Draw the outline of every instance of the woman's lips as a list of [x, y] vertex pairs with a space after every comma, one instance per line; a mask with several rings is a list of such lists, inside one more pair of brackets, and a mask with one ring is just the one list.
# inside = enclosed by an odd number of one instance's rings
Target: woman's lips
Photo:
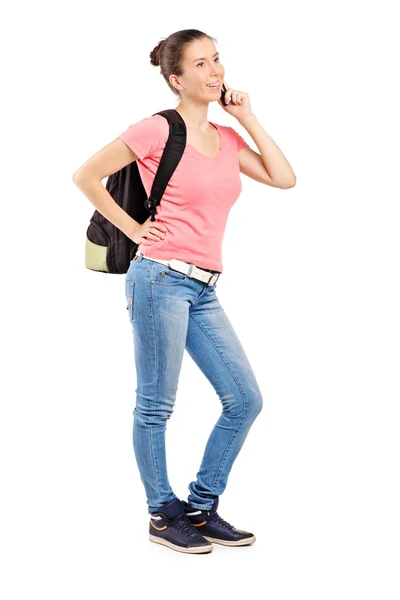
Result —
[[211, 87], [210, 85], [207, 85], [208, 88], [212, 90], [219, 90], [220, 86], [220, 82], [216, 85]]

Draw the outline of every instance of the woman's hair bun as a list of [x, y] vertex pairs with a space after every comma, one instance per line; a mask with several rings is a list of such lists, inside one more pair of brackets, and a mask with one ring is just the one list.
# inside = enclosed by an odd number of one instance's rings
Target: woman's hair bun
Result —
[[155, 66], [159, 66], [160, 64], [160, 55], [162, 46], [165, 40], [161, 40], [150, 53], [150, 63]]

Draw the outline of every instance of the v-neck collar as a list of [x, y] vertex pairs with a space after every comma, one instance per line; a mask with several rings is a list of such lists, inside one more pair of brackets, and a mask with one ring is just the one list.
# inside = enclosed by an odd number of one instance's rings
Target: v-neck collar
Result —
[[219, 149], [216, 155], [211, 157], [198, 150], [191, 144], [187, 142], [186, 145], [190, 148], [194, 150], [197, 154], [205, 158], [205, 159], [212, 160], [217, 159], [220, 155], [222, 151], [222, 139], [221, 132], [217, 124], [213, 122], [209, 121], [210, 124], [214, 126], [217, 130], [219, 135]]
[[[192, 149], [196, 154], [202, 157], [207, 160], [213, 160], [217, 159], [220, 155], [222, 151], [222, 136], [221, 131], [219, 127], [215, 122], [209, 121], [210, 124], [214, 126], [217, 130], [219, 135], [219, 149], [216, 155], [211, 157], [198, 150], [191, 144], [187, 142], [186, 143], [186, 148]], [[178, 113], [182, 119], [183, 121], [183, 116]]]

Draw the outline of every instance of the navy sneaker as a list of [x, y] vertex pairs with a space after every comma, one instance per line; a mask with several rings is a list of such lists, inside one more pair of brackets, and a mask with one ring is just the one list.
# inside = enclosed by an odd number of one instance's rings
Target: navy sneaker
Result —
[[150, 514], [149, 533], [149, 539], [153, 542], [164, 545], [174, 550], [186, 553], [210, 553], [213, 549], [213, 544], [200, 534], [197, 529], [193, 527], [185, 511], [183, 502], [178, 498], [174, 498], [173, 500], [161, 506], [158, 511]]
[[185, 512], [193, 526], [197, 528], [199, 532], [209, 541], [228, 546], [240, 546], [249, 545], [256, 541], [255, 535], [249, 532], [237, 529], [218, 515], [217, 511], [219, 500], [218, 495], [214, 500], [212, 508], [208, 511], [191, 507], [186, 501], [183, 501]]

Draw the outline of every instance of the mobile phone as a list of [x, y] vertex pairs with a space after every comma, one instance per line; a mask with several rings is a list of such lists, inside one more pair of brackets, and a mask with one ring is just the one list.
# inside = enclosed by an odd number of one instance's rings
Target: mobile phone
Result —
[[226, 106], [229, 104], [224, 102], [226, 101], [224, 100], [227, 89], [224, 83], [222, 85], [221, 91], [222, 89], [220, 99], [223, 105]]

